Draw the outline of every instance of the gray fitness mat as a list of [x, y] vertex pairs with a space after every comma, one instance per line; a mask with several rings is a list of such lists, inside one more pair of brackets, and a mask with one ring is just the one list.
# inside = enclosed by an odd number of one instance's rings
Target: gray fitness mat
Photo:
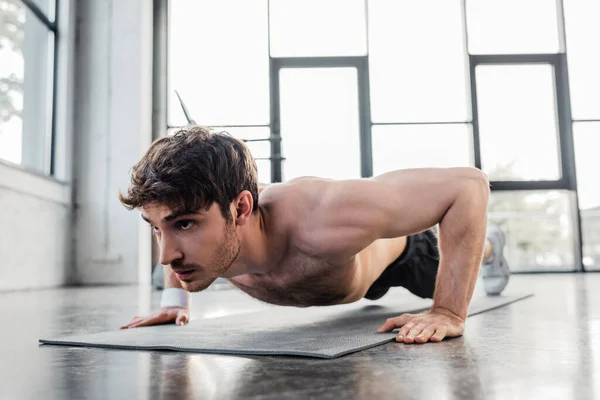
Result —
[[[390, 317], [397, 317], [403, 313], [423, 311], [431, 306], [431, 300], [418, 300], [406, 303], [407, 298], [389, 295], [376, 302], [364, 300], [351, 304], [326, 307], [296, 308], [290, 307], [274, 307], [263, 311], [211, 319], [194, 319], [184, 326], [165, 325], [39, 340], [42, 344], [142, 350], [168, 350], [203, 353], [246, 355], [283, 355], [304, 356], [329, 359], [338, 357], [393, 341], [397, 333], [378, 333], [377, 329]], [[513, 296], [474, 297], [469, 308], [469, 317], [487, 311], [527, 298], [532, 295]], [[399, 298], [403, 300], [404, 304], [398, 303]]]

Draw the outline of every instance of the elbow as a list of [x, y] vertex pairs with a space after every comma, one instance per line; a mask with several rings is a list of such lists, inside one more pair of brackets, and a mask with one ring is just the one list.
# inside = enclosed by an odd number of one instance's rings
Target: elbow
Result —
[[486, 174], [474, 167], [459, 167], [453, 169], [455, 194], [456, 198], [461, 197], [466, 197], [477, 203], [484, 203], [486, 209], [490, 193], [490, 184]]
[[490, 184], [487, 176], [484, 172], [477, 168], [472, 167], [468, 167], [467, 169], [466, 167], [466, 175], [467, 175], [469, 179], [482, 186], [487, 190], [489, 191]]
[[477, 168], [465, 168], [464, 177], [464, 181], [466, 186], [465, 191], [470, 197], [478, 202], [478, 204], [480, 201], [487, 210], [487, 206], [490, 193], [490, 184], [487, 175]]

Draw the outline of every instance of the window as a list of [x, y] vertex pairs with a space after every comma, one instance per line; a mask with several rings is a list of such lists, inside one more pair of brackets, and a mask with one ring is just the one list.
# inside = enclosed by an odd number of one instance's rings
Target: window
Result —
[[50, 22], [54, 22], [55, 18], [55, 16], [56, 0], [33, 0], [33, 2], [46, 16]]
[[[169, 51], [169, 127], [187, 123], [173, 90], [178, 90], [197, 123], [227, 130], [245, 140], [257, 161], [261, 182], [270, 182], [272, 157], [273, 176], [284, 181], [307, 174], [342, 180], [380, 174], [400, 168], [479, 166], [496, 185], [490, 204], [490, 222], [499, 224], [508, 231], [510, 264], [517, 271], [572, 270], [579, 259], [577, 213], [579, 204], [583, 230], [583, 261], [587, 268], [600, 268], [600, 239], [595, 234], [600, 205], [594, 183], [599, 166], [593, 155], [600, 121], [600, 52], [595, 47], [600, 11], [597, 0], [420, 0], [171, 0]], [[565, 174], [573, 161], [571, 151], [569, 130], [561, 131], [568, 122], [566, 92], [571, 96], [579, 194], [570, 191], [572, 174]], [[270, 145], [271, 128], [281, 142]]]
[[600, 169], [600, 160], [597, 155], [600, 147], [600, 122], [579, 122], [574, 124], [573, 129], [575, 144], [575, 153], [577, 166], [578, 196], [582, 228], [583, 256], [583, 263], [587, 270], [600, 270], [600, 188], [598, 176]]
[[199, 0], [195, 1], [171, 0], [170, 5], [169, 46], [169, 87], [168, 122], [171, 127], [185, 125], [186, 121], [174, 91], [178, 90], [196, 123], [203, 125], [269, 125], [269, 72], [267, 0]]
[[596, 0], [578, 0], [576, 1], [564, 1], [567, 49], [572, 113], [574, 119], [600, 119], [600, 50], [596, 38], [600, 38], [600, 3]]
[[376, 123], [395, 122], [465, 122], [471, 120], [471, 114], [467, 60], [464, 42], [464, 26], [460, 1], [435, 0], [415, 1], [405, 0], [399, 1], [369, 0], [369, 57], [372, 121]]
[[548, 64], [522, 65], [478, 65], [475, 70], [477, 86], [477, 103], [479, 119], [482, 168], [491, 180], [501, 181], [536, 180], [558, 180], [561, 176], [559, 157], [559, 141], [556, 107], [554, 68]]
[[557, 15], [557, 4], [555, 0], [466, 0], [466, 9], [469, 44], [469, 53], [474, 54], [530, 54], [553, 53], [559, 52], [558, 20]]
[[469, 125], [461, 124], [451, 125], [399, 125], [373, 126], [372, 131], [373, 137], [372, 141], [374, 170], [374, 175], [379, 175], [392, 170], [411, 168], [444, 167], [472, 166], [472, 145], [471, 141], [472, 133]]
[[[50, 175], [52, 130], [53, 72], [55, 28], [48, 20], [41, 20], [20, 0], [0, 0], [0, 159], [22, 166], [27, 169]], [[46, 11], [54, 8], [54, 1], [40, 1]], [[54, 11], [50, 16], [54, 19]]]
[[491, 192], [488, 210], [488, 224], [498, 225], [506, 233], [506, 244], [505, 255], [512, 271], [538, 271], [542, 270], [561, 271], [573, 270], [575, 265], [574, 246], [574, 227], [573, 216], [574, 196], [572, 192], [564, 191], [520, 191], [516, 192]]
[[282, 68], [280, 72], [280, 93], [282, 152], [285, 159], [283, 166], [283, 180], [288, 180], [299, 176], [310, 175], [336, 179], [358, 178], [361, 176], [360, 159], [357, 72], [356, 68]]
[[364, 0], [270, 0], [270, 52], [273, 57], [305, 57], [328, 56], [353, 56], [366, 54], [366, 24]]

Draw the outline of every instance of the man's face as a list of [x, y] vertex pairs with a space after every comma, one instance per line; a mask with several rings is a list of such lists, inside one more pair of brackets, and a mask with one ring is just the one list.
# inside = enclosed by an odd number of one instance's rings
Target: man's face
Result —
[[185, 290], [195, 292], [206, 289], [212, 282], [228, 270], [239, 253], [240, 245], [236, 232], [233, 221], [227, 222], [221, 214], [218, 204], [214, 203], [208, 211], [192, 210], [181, 213], [175, 213], [170, 209], [159, 204], [151, 204], [142, 208], [142, 218], [150, 224], [160, 249], [160, 263], [164, 265], [170, 265]]

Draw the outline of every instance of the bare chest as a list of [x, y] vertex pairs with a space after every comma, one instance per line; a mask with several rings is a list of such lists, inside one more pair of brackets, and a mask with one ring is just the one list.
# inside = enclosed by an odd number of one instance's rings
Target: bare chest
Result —
[[257, 275], [249, 274], [232, 278], [231, 282], [241, 290], [262, 301], [279, 305], [303, 307], [332, 305], [346, 302], [355, 289], [356, 262], [352, 261], [344, 265], [332, 265], [322, 260], [310, 257], [300, 253], [285, 258], [277, 267], [275, 273]]

